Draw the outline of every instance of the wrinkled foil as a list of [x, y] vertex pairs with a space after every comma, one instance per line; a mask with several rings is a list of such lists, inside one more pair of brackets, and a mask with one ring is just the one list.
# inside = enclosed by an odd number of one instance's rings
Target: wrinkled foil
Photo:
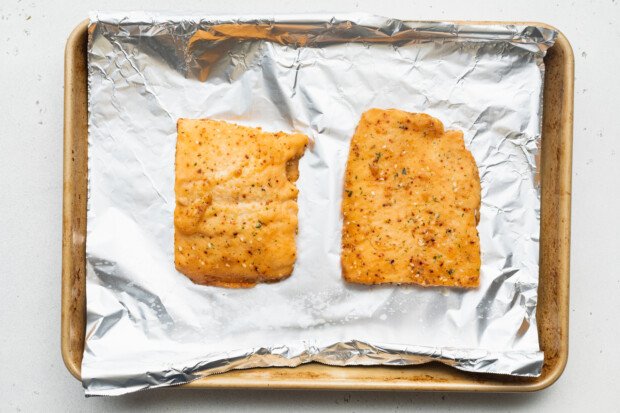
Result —
[[[545, 28], [505, 25], [468, 25], [440, 22], [412, 22], [367, 15], [246, 17], [133, 13], [92, 14], [88, 42], [89, 132], [87, 242], [87, 323], [82, 375], [86, 395], [116, 395], [144, 389], [184, 383], [206, 375], [251, 367], [294, 366], [312, 361], [335, 365], [412, 365], [436, 360], [466, 371], [524, 376], [539, 376], [544, 358], [538, 343], [536, 316], [538, 276], [540, 197], [537, 174], [545, 52], [554, 42], [556, 33]], [[482, 255], [481, 285], [473, 290], [408, 286], [360, 286], [342, 282], [340, 260], [342, 182], [350, 139], [362, 112], [373, 107], [425, 112], [440, 119], [447, 128], [461, 129], [478, 165], [483, 189], [479, 229]], [[173, 259], [174, 164], [177, 118], [216, 118], [267, 130], [306, 133], [313, 141], [299, 164], [299, 211], [298, 256], [292, 277], [278, 283], [237, 290], [197, 285], [175, 270]]]

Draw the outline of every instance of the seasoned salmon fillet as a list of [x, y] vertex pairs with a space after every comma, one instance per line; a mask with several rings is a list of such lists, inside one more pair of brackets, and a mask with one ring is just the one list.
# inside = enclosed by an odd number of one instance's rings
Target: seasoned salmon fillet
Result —
[[298, 162], [308, 142], [308, 138], [303, 134], [269, 133], [257, 128], [246, 127], [226, 122], [206, 119], [179, 119], [177, 123], [178, 138], [176, 147], [175, 178], [176, 207], [174, 213], [174, 247], [176, 268], [196, 283], [233, 288], [250, 287], [259, 282], [273, 282], [288, 277], [292, 272], [296, 257], [295, 239], [298, 225], [297, 189], [295, 183], [298, 177]]
[[346, 168], [343, 198], [342, 268], [344, 279], [352, 283], [371, 284], [397, 283], [431, 286], [475, 287], [479, 284], [480, 250], [477, 228], [481, 196], [480, 179], [474, 158], [464, 145], [463, 133], [459, 131], [445, 131], [440, 121], [426, 114], [410, 113], [393, 109], [388, 110], [372, 109], [363, 114], [352, 139]]

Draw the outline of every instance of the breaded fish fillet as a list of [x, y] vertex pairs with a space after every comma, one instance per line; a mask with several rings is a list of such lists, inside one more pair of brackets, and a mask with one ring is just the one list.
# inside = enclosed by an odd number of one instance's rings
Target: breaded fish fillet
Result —
[[257, 129], [224, 122], [205, 119], [179, 119], [177, 125], [178, 136], [176, 149], [175, 176], [176, 207], [174, 214], [175, 236], [175, 267], [196, 283], [235, 288], [254, 286], [258, 282], [272, 282], [288, 277], [292, 272], [296, 256], [295, 238], [298, 224], [297, 189], [295, 185], [298, 175], [297, 164], [309, 140], [302, 134], [270, 133]]
[[394, 110], [371, 109], [363, 114], [352, 139], [346, 170], [343, 198], [342, 270], [344, 278], [349, 282], [367, 284], [399, 283], [435, 286], [475, 287], [479, 285], [480, 251], [477, 227], [481, 197], [479, 174], [472, 154], [465, 148], [462, 131], [445, 131], [440, 121], [428, 115]]

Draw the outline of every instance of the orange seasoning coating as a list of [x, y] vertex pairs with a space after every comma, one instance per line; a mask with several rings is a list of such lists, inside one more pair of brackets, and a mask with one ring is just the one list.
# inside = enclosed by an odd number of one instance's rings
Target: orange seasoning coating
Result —
[[251, 287], [260, 282], [273, 282], [288, 277], [292, 272], [296, 257], [295, 239], [298, 222], [297, 190], [295, 183], [298, 177], [298, 162], [308, 142], [308, 138], [302, 134], [269, 133], [257, 128], [245, 127], [230, 123], [205, 119], [179, 119], [177, 123], [177, 139], [175, 169], [176, 208], [174, 214], [174, 247], [176, 268], [196, 283], [233, 288]]
[[480, 180], [474, 157], [464, 146], [463, 133], [459, 131], [445, 131], [442, 123], [431, 116], [392, 109], [388, 110], [372, 109], [363, 114], [352, 139], [345, 175], [343, 202], [342, 268], [345, 280], [355, 283], [368, 284], [398, 283], [431, 286], [474, 287], [479, 286], [480, 250], [477, 228], [481, 196]]

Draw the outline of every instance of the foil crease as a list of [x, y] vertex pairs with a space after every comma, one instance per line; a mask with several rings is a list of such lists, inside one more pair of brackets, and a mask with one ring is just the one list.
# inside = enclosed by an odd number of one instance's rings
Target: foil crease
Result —
[[[82, 375], [86, 395], [117, 395], [148, 388], [181, 384], [207, 375], [251, 367], [294, 366], [312, 361], [333, 365], [408, 365], [438, 361], [465, 371], [523, 376], [539, 376], [543, 362], [536, 329], [540, 211], [540, 190], [537, 179], [545, 53], [557, 35], [547, 28], [506, 25], [469, 25], [444, 22], [413, 22], [368, 15], [216, 16], [126, 12], [92, 14], [88, 42], [89, 132], [87, 242], [87, 323]], [[424, 112], [441, 119], [447, 129], [461, 129], [480, 170], [482, 190], [479, 230], [482, 255], [481, 286], [473, 290], [403, 286], [362, 286], [345, 284], [340, 273], [341, 195], [349, 142], [362, 112], [374, 107]], [[298, 256], [293, 275], [287, 280], [242, 291], [195, 285], [175, 270], [173, 261], [174, 161], [177, 118], [217, 118], [268, 130], [306, 133], [313, 141], [299, 164], [299, 213]]]

